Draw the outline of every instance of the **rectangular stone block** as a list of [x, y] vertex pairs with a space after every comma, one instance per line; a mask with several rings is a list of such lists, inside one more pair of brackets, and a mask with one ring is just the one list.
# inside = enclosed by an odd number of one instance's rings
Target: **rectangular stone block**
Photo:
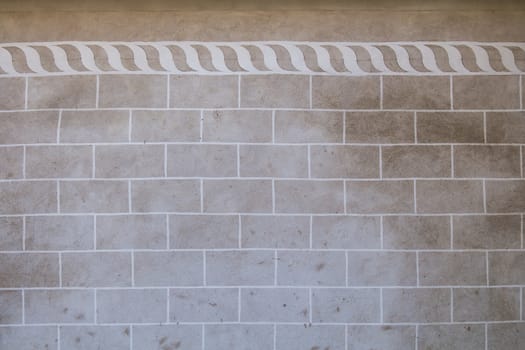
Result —
[[416, 180], [417, 208], [417, 213], [480, 213], [484, 211], [483, 194], [483, 185], [481, 181], [469, 180]]
[[203, 206], [204, 212], [229, 213], [269, 213], [272, 209], [272, 184], [270, 180], [204, 180], [203, 187], [203, 195], [204, 201]]
[[138, 252], [134, 253], [134, 273], [135, 285], [139, 286], [148, 287], [153, 286], [158, 287], [181, 286], [198, 286], [203, 284], [203, 254], [200, 252], [185, 251], [169, 252], [160, 252]]
[[371, 146], [312, 146], [310, 151], [311, 163], [311, 176], [323, 178], [379, 178], [380, 167], [379, 164], [379, 148]]
[[322, 323], [373, 323], [380, 322], [380, 289], [362, 288], [358, 289], [344, 288], [332, 288], [328, 289], [312, 289], [312, 321]]
[[59, 283], [59, 259], [58, 254], [48, 253], [0, 253], [0, 266], [3, 266], [0, 270], [0, 288], [19, 288], [42, 287], [58, 287]]
[[454, 176], [459, 177], [478, 178], [483, 177], [487, 178], [512, 177], [520, 177], [521, 171], [520, 150], [520, 146], [458, 146], [454, 147]]
[[454, 321], [464, 322], [467, 321], [511, 321], [520, 319], [520, 288], [460, 288], [454, 290]]
[[202, 325], [133, 325], [133, 346], [132, 350], [153, 349], [168, 349], [201, 350], [202, 348]]
[[113, 146], [97, 146], [95, 149], [95, 177], [104, 178], [126, 178], [149, 177], [157, 177], [164, 176], [164, 145], [115, 145]]
[[126, 212], [129, 210], [128, 185], [127, 181], [92, 180], [80, 181], [61, 181], [59, 185], [60, 187], [60, 208], [61, 212], [70, 213], [103, 213]]
[[302, 216], [242, 216], [241, 221], [242, 232], [241, 233], [241, 248], [289, 248], [293, 249], [309, 247], [309, 218]]
[[220, 76], [190, 75], [170, 75], [170, 108], [219, 108], [238, 107], [239, 103], [238, 98], [238, 76]]
[[200, 211], [200, 185], [198, 180], [139, 180], [131, 182], [131, 200], [133, 212], [172, 212], [176, 211], [185, 212], [191, 212]]
[[28, 79], [27, 96], [28, 100], [27, 103], [29, 109], [50, 108], [94, 108], [96, 100], [97, 78], [93, 75], [71, 75], [69, 76], [60, 76], [32, 77]]
[[414, 114], [410, 112], [372, 111], [374, 112], [346, 112], [345, 131], [345, 139], [346, 143], [412, 143], [415, 141], [414, 136]]
[[484, 143], [484, 131], [483, 114], [474, 112], [417, 112], [417, 141], [420, 143]]
[[94, 290], [27, 290], [25, 293], [25, 319], [26, 323], [36, 323], [40, 324], [51, 323], [92, 323], [94, 320], [94, 312], [95, 308], [94, 301]]
[[117, 289], [115, 290], [97, 290], [97, 320], [101, 323], [160, 323], [166, 321], [167, 298], [166, 291], [161, 289]]
[[513, 76], [502, 75], [498, 76], [453, 76], [453, 96], [455, 109], [518, 109], [520, 104], [519, 87], [519, 76]]
[[343, 122], [344, 114], [341, 112], [317, 111], [276, 111], [275, 116], [275, 142], [282, 143], [341, 143], [343, 140]]
[[448, 249], [450, 246], [450, 220], [448, 216], [385, 216], [383, 219], [383, 243], [385, 249]]
[[383, 76], [383, 107], [387, 109], [449, 109], [451, 105], [450, 96], [450, 84], [449, 77], [421, 76]]
[[525, 180], [512, 180], [508, 181], [486, 181], [486, 199], [487, 211], [490, 213], [494, 213], [525, 212]]
[[314, 216], [312, 219], [312, 247], [318, 249], [369, 249], [380, 248], [381, 244], [380, 229], [380, 217], [365, 216], [361, 217], [357, 216]]
[[107, 216], [103, 215], [96, 218], [96, 237], [97, 249], [162, 249], [167, 247], [166, 216], [162, 215], [113, 215]]
[[344, 286], [346, 269], [345, 266], [345, 256], [344, 252], [308, 251], [279, 251], [277, 255], [277, 284], [287, 286]]
[[[248, 344], [251, 350], [265, 350], [273, 348], [273, 337], [274, 331], [272, 325], [240, 324], [211, 324], [205, 326], [205, 350], [214, 350], [233, 349], [240, 344]], [[200, 347], [196, 349], [201, 349]]]
[[48, 213], [53, 213], [57, 211], [57, 185], [55, 181], [22, 181], [20, 182], [4, 182], [0, 183], [0, 210], [0, 214], [25, 214]]
[[131, 286], [132, 281], [131, 276], [131, 254], [124, 252], [96, 252], [82, 253], [77, 252], [73, 253], [62, 253], [62, 285], [65, 287], [122, 287]]
[[0, 251], [22, 250], [23, 244], [23, 222], [22, 217], [0, 217]]
[[2, 127], [0, 130], [0, 144], [20, 144], [51, 143], [55, 143], [57, 139], [57, 130], [59, 115], [58, 111], [33, 111], [29, 112], [4, 112], [0, 113], [0, 124]]
[[278, 325], [276, 331], [276, 350], [291, 350], [314, 349], [317, 347], [319, 349], [326, 349], [341, 350], [345, 349], [345, 327], [338, 325], [325, 326], [321, 325], [306, 327], [302, 325]]
[[200, 288], [196, 289], [188, 288], [182, 289], [171, 289], [169, 302], [170, 312], [170, 322], [233, 322], [238, 321], [238, 289], [234, 288]]
[[143, 107], [154, 108], [162, 108], [167, 106], [167, 76], [161, 75], [99, 75], [99, 106], [102, 108], [128, 107], [133, 108]]
[[0, 168], [0, 179], [8, 179], [23, 178], [23, 147], [0, 147], [0, 164], [3, 164]]
[[131, 137], [131, 142], [196, 142], [200, 140], [200, 111], [182, 111], [170, 110], [166, 111], [144, 110], [137, 110], [132, 112]]
[[92, 176], [92, 161], [93, 155], [91, 146], [39, 146], [35, 147], [26, 147], [25, 169], [27, 178], [88, 178]]
[[488, 324], [487, 333], [487, 349], [492, 350], [509, 349], [517, 349], [525, 343], [525, 323], [521, 322], [517, 322], [515, 323], [500, 323]]
[[56, 326], [28, 326], [22, 327], [16, 326], [14, 327], [0, 327], [0, 339], [2, 339], [0, 344], [6, 349], [29, 350], [40, 349], [53, 350], [57, 350], [57, 345], [58, 341], [57, 336], [57, 330]]
[[407, 289], [383, 289], [383, 304], [384, 322], [393, 323], [413, 322], [418, 323], [450, 322], [451, 306], [450, 289], [442, 288], [437, 288], [433, 289], [427, 288], [411, 288]]
[[130, 326], [60, 326], [60, 345], [61, 349], [95, 350], [99, 347], [106, 349], [119, 350], [129, 350], [130, 346]]
[[306, 146], [278, 146], [266, 145], [262, 146], [250, 145], [241, 145], [240, 150], [240, 176], [247, 177], [274, 177], [285, 178], [289, 177], [293, 178], [308, 177], [308, 151]]
[[489, 252], [489, 285], [518, 285], [525, 284], [525, 269], [523, 269], [525, 262], [525, 252], [519, 252], [515, 251], [507, 252], [502, 251], [500, 252]]
[[[308, 108], [310, 104], [309, 95], [309, 77], [297, 75], [245, 75], [241, 76], [240, 93], [241, 98], [240, 105], [242, 107], [291, 108]], [[234, 93], [237, 90], [231, 89]]]
[[98, 110], [96, 111], [63, 111], [62, 115], [59, 133], [60, 133], [60, 142], [69, 143], [90, 143], [103, 142], [107, 143], [114, 142], [128, 142], [129, 124], [129, 112], [122, 110], [106, 110], [102, 111]]
[[250, 288], [246, 289], [241, 289], [241, 322], [308, 322], [309, 316], [309, 296], [308, 289], [284, 288]]
[[348, 252], [348, 286], [413, 286], [417, 285], [417, 281], [416, 254], [411, 252]]
[[418, 349], [430, 349], [435, 348], [445, 350], [454, 350], [460, 348], [464, 350], [472, 350], [483, 349], [485, 345], [485, 327], [481, 324], [459, 324], [455, 325], [425, 325], [419, 326], [418, 333]]
[[382, 146], [382, 175], [386, 178], [406, 178], [443, 177], [451, 177], [451, 150], [449, 146]]
[[15, 78], [10, 78], [2, 77], [0, 80], [0, 91], [2, 92], [0, 96], [0, 110], [20, 109], [24, 109], [25, 103], [25, 90], [26, 82], [23, 77]]
[[389, 213], [414, 213], [414, 190], [413, 181], [346, 181], [346, 204], [348, 213], [368, 214]]
[[170, 235], [170, 248], [175, 249], [217, 249], [238, 248], [239, 244], [239, 220], [237, 215], [171, 215], [169, 219], [170, 223], [169, 231]]
[[337, 109], [378, 109], [380, 106], [380, 82], [379, 77], [367, 76], [369, 77], [313, 76], [312, 81], [312, 105], [314, 108]]
[[192, 144], [190, 145], [168, 145], [167, 152], [167, 172], [168, 176], [179, 177], [228, 177], [237, 176], [237, 147], [234, 145], [198, 145]]
[[275, 211], [281, 213], [313, 213], [317, 214], [326, 213], [344, 213], [344, 190], [343, 181], [325, 180], [327, 181], [301, 180], [277, 180], [275, 183]]
[[15, 324], [22, 323], [22, 291], [0, 291], [0, 324]]
[[25, 237], [25, 246], [26, 250], [86, 250], [93, 249], [93, 234], [94, 230], [93, 223], [93, 217], [89, 216], [26, 216]]
[[490, 112], [486, 114], [486, 124], [487, 142], [492, 143], [518, 143], [525, 144], [525, 112]]
[[218, 110], [214, 111], [203, 111], [203, 141], [210, 142], [250, 142], [255, 143], [272, 142], [272, 112], [261, 110]]
[[274, 253], [271, 251], [208, 251], [206, 254], [206, 281], [208, 285], [225, 286], [264, 285], [274, 285]]
[[379, 349], [386, 346], [393, 349], [414, 349], [416, 340], [415, 331], [415, 326], [395, 326], [386, 325], [382, 326], [368, 325], [357, 325], [355, 326], [348, 326], [348, 344], [350, 349], [355, 350], [362, 350]]
[[481, 252], [423, 252], [419, 254], [419, 264], [420, 284], [428, 286], [438, 286], [442, 285], [446, 286], [455, 285], [485, 285], [487, 280], [486, 271], [486, 264], [485, 253]]
[[454, 249], [519, 249], [521, 246], [521, 217], [518, 215], [487, 215], [477, 216], [455, 216], [453, 219], [454, 235]]

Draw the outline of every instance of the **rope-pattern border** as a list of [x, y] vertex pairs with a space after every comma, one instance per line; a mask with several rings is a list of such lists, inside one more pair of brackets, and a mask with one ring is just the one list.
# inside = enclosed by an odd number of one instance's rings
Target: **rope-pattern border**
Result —
[[389, 74], [394, 75], [431, 75], [520, 74], [525, 72], [525, 43], [434, 42], [337, 43], [307, 42], [51, 42], [47, 43], [0, 43], [0, 76], [13, 76], [91, 74], [208, 74], [305, 74], [360, 75]]

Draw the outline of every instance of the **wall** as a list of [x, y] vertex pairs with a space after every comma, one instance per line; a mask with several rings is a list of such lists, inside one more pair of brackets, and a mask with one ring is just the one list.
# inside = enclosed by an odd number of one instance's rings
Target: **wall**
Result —
[[379, 7], [333, 1], [320, 8], [262, 9], [249, 3], [230, 3], [227, 11], [174, 11], [165, 1], [125, 12], [116, 1], [76, 11], [70, 3], [8, 5], [0, 17], [0, 349], [115, 349], [203, 349], [306, 350], [375, 349], [519, 349], [525, 342], [524, 297], [525, 129], [525, 27], [523, 7], [515, 2], [494, 2], [430, 5], [375, 3]]

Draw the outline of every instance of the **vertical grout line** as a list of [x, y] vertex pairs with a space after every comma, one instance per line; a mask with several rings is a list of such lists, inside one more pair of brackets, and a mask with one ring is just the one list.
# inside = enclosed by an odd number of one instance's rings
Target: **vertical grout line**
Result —
[[455, 166], [454, 149], [454, 145], [451, 145], [450, 148], [451, 166], [451, 178], [454, 178], [455, 176]]
[[167, 77], [166, 90], [167, 91], [166, 96], [166, 108], [170, 109], [170, 81], [171, 75], [169, 73], [165, 76]]
[[21, 290], [22, 302], [22, 324], [25, 324], [25, 289], [23, 289]]
[[344, 350], [348, 350], [348, 326], [349, 325], [345, 324], [344, 329], [345, 334], [344, 339]]
[[450, 291], [450, 307], [451, 305], [450, 312], [450, 322], [454, 323], [454, 290], [451, 286]]
[[206, 345], [205, 340], [205, 324], [202, 324], [201, 328], [202, 338], [202, 350], [205, 350]]
[[25, 93], [24, 91], [25, 96], [24, 109], [28, 110], [28, 86], [29, 82], [28, 79], [29, 79], [26, 75], [25, 80]]
[[488, 323], [486, 323], [484, 324], [485, 338], [485, 350], [489, 349], [488, 348]]
[[489, 260], [488, 251], [489, 250], [485, 251], [485, 255], [486, 273], [486, 285], [489, 286]]
[[204, 211], [204, 201], [203, 184], [203, 180], [201, 177], [200, 182], [200, 212], [203, 213]]
[[167, 167], [167, 162], [168, 164], [167, 157], [167, 151], [168, 145], [166, 144], [164, 144], [164, 177], [166, 177], [168, 176]]
[[379, 175], [380, 179], [383, 179], [383, 175], [382, 168], [383, 165], [382, 160], [382, 145], [379, 145]]
[[313, 100], [312, 96], [313, 96], [312, 92], [313, 88], [313, 77], [311, 74], [309, 77], [309, 108], [312, 109], [313, 107]]
[[60, 201], [60, 181], [58, 180], [56, 180], [57, 192], [57, 213], [59, 213], [61, 212]]
[[202, 251], [203, 255], [203, 285], [206, 286], [207, 284], [206, 266], [207, 265], [206, 258], [206, 250], [204, 250]]
[[347, 203], [346, 184], [346, 180], [343, 180], [343, 200], [344, 214], [347, 214]]
[[523, 146], [520, 146], [520, 174], [522, 179], [524, 176], [524, 161], [523, 150]]
[[57, 139], [56, 143], [59, 144], [60, 142], [60, 134], [62, 119], [62, 109], [60, 109], [59, 112], [57, 128]]
[[128, 210], [131, 214], [132, 210], [132, 205], [131, 188], [131, 180], [128, 180]]
[[94, 324], [96, 324], [98, 323], [97, 316], [97, 309], [98, 311], [97, 302], [97, 290], [95, 287], [94, 292], [94, 306], [95, 304], [94, 311]]
[[520, 105], [520, 109], [522, 110], [524, 109], [524, 105], [525, 101], [522, 99], [524, 99], [523, 90], [523, 75], [519, 75], [519, 89]]
[[24, 145], [23, 148], [22, 170], [22, 175], [25, 180], [26, 176], [26, 145]]
[[520, 287], [520, 301], [519, 305], [520, 309], [520, 321], [523, 321], [523, 287]]
[[241, 249], [242, 247], [242, 219], [240, 214], [238, 214], [238, 248]]
[[274, 286], [277, 286], [277, 280], [278, 262], [278, 257], [277, 250], [274, 250]]
[[487, 143], [487, 126], [486, 115], [486, 111], [484, 111], [483, 114], [483, 125], [484, 139], [484, 143]]
[[241, 76], [239, 73], [238, 78], [238, 97], [237, 95], [238, 99], [238, 108], [241, 108]]
[[274, 322], [273, 327], [273, 350], [276, 350], [276, 344], [277, 330], [277, 326]]
[[420, 285], [419, 268], [419, 251], [416, 251], [416, 275], [417, 287], [421, 286]]
[[166, 288], [167, 303], [166, 312], [166, 323], [169, 323], [170, 321], [169, 315], [170, 305], [170, 289], [168, 288]]
[[381, 324], [384, 323], [384, 319], [383, 302], [383, 288], [380, 288], [380, 322]]
[[95, 214], [93, 217], [93, 244], [94, 250], [97, 250], [97, 217]]
[[200, 138], [200, 142], [203, 142], [203, 126], [204, 116], [204, 112], [202, 109], [200, 112], [200, 121], [199, 128]]
[[383, 110], [383, 75], [380, 75], [380, 110]]
[[237, 166], [237, 177], [240, 177], [240, 144], [237, 144], [236, 147], [236, 154], [237, 160], [236, 158]]
[[308, 174], [308, 178], [311, 178], [311, 147], [309, 143], [307, 146], [307, 152], [308, 152], [307, 156]]
[[241, 320], [241, 294], [242, 288], [238, 288], [238, 301], [237, 299], [238, 307], [238, 321], [240, 324]]
[[450, 215], [450, 249], [453, 250], [454, 248], [454, 230], [453, 219], [453, 215]]
[[414, 112], [413, 122], [414, 130], [413, 129], [414, 135], [414, 141], [416, 145], [418, 143], [417, 130], [417, 112]]
[[96, 89], [95, 104], [95, 108], [99, 109], [99, 98], [100, 92], [99, 94], [100, 88], [100, 77], [98, 73], [96, 76]]
[[62, 252], [60, 252], [58, 253], [59, 263], [59, 287], [62, 287]]
[[275, 179], [273, 179], [271, 180], [272, 188], [272, 213], [275, 214], [275, 183]]
[[487, 211], [487, 205], [486, 188], [486, 180], [484, 179], [482, 180], [483, 194], [483, 200], [484, 212], [486, 215]]
[[312, 314], [313, 314], [312, 307], [312, 287], [308, 288], [309, 294], [309, 323], [311, 326], [313, 317]]
[[130, 339], [130, 350], [133, 350], [133, 325], [131, 324], [129, 325], [130, 335], [129, 333]]
[[60, 327], [61, 326], [57, 325], [57, 350], [61, 350], [61, 344], [60, 346], [61, 340], [61, 338]]
[[380, 249], [383, 250], [384, 248], [384, 225], [383, 220], [384, 222], [384, 217], [382, 216], [380, 216]]
[[134, 272], [135, 268], [134, 259], [134, 250], [132, 250], [131, 253], [131, 281], [133, 288], [135, 285], [135, 279]]
[[25, 251], [26, 249], [26, 216], [23, 216], [22, 219], [22, 250]]
[[419, 326], [420, 325], [416, 324], [415, 329], [415, 350], [418, 350], [418, 344], [419, 330]]
[[275, 117], [276, 111], [274, 110], [272, 110], [272, 143], [275, 143]]
[[524, 214], [521, 214], [521, 249], [524, 249]]
[[346, 112], [343, 112], [343, 144], [346, 144]]
[[313, 217], [311, 214], [309, 217], [309, 248], [312, 249], [313, 247]]
[[130, 108], [128, 118], [128, 140], [129, 144], [131, 142], [132, 128], [132, 111]]
[[417, 191], [416, 187], [417, 180], [413, 180], [413, 191], [414, 209], [414, 213], [417, 213]]
[[453, 83], [453, 79], [452, 75], [449, 76], [449, 80], [450, 98], [450, 109], [453, 110], [454, 110], [454, 104], [453, 87], [454, 87]]
[[95, 178], [96, 160], [95, 155], [96, 151], [95, 147], [96, 147], [93, 143], [92, 148], [92, 178]]
[[170, 228], [169, 230], [170, 223], [169, 218], [169, 214], [166, 214], [166, 249], [170, 249]]
[[348, 256], [348, 252], [349, 251], [345, 250], [345, 285], [347, 288], [349, 283], [348, 278], [348, 267], [349, 263]]

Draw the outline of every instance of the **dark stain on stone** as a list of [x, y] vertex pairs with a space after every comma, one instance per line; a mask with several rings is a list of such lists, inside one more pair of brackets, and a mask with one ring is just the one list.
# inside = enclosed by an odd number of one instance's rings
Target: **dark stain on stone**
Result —
[[308, 312], [308, 310], [307, 309], [303, 309], [301, 313], [305, 316], [307, 316]]
[[286, 309], [287, 305], [288, 304], [283, 304], [283, 308], [284, 306]]
[[336, 312], [340, 312], [340, 308], [338, 305], [336, 308]]
[[129, 328], [125, 328], [124, 333], [125, 335], [129, 336], [130, 330], [129, 332]]
[[84, 314], [79, 314], [75, 316], [76, 321], [77, 320], [81, 320], [85, 319], [85, 318]]
[[159, 341], [159, 345], [162, 345], [166, 342], [167, 338], [168, 337], [162, 337]]
[[69, 309], [66, 307], [63, 309], [63, 313], [66, 314], [67, 313]]
[[80, 337], [76, 337], [75, 340], [76, 343], [80, 343], [81, 339]]
[[325, 266], [325, 263], [319, 263], [321, 264], [316, 265], [316, 269], [317, 271], [321, 271]]
[[320, 347], [318, 346], [313, 346], [313, 348], [312, 346], [310, 350], [320, 350]]
[[382, 330], [390, 330], [393, 328], [390, 326], [382, 326]]
[[95, 332], [89, 331], [88, 330], [87, 334], [92, 337], [95, 336]]
[[216, 307], [217, 305], [217, 303], [211, 302], [208, 303], [208, 304], [213, 307]]

